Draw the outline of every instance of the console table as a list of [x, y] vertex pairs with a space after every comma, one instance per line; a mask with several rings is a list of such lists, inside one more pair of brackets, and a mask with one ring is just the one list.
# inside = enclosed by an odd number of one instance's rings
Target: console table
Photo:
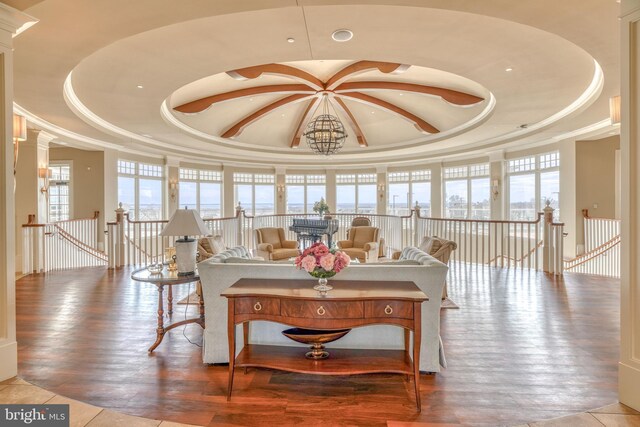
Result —
[[[221, 294], [228, 299], [229, 374], [227, 400], [231, 398], [235, 367], [258, 367], [302, 373], [324, 375], [343, 375], [373, 373], [398, 373], [414, 377], [416, 406], [421, 411], [420, 399], [419, 368], [421, 332], [421, 303], [429, 298], [411, 281], [352, 281], [330, 280], [334, 289], [325, 296], [320, 296], [313, 288], [316, 280], [258, 279], [240, 279]], [[325, 330], [362, 327], [375, 324], [395, 325], [404, 328], [404, 350], [375, 350], [332, 349], [329, 358], [324, 360], [309, 360], [304, 357], [307, 348], [248, 344], [248, 323], [255, 320], [273, 321], [296, 327]], [[235, 325], [243, 323], [244, 348], [235, 358], [236, 338]], [[410, 351], [410, 331], [413, 331], [413, 340], [412, 359]]]

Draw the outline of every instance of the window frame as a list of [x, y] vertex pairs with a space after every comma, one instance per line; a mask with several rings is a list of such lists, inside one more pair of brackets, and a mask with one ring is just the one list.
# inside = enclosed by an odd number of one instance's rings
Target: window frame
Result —
[[[166, 215], [166, 208], [165, 169], [163, 165], [152, 163], [141, 162], [124, 158], [120, 158], [117, 162], [117, 178], [134, 178], [134, 218], [129, 219], [133, 221], [147, 221], [139, 218], [140, 210], [140, 180], [152, 180], [160, 182], [160, 188], [161, 192], [160, 197], [160, 219]], [[128, 163], [125, 167], [124, 163]], [[118, 190], [120, 190], [118, 182]], [[153, 171], [159, 171], [154, 173]]]
[[443, 167], [442, 172], [442, 207], [443, 217], [448, 218], [447, 196], [446, 185], [448, 181], [466, 181], [466, 185], [467, 197], [466, 201], [467, 205], [465, 219], [470, 220], [484, 220], [481, 218], [473, 218], [473, 180], [487, 179], [489, 191], [487, 195], [489, 202], [489, 210], [487, 219], [491, 219], [491, 191], [490, 162], [485, 163], [476, 163], [459, 166]]
[[[178, 174], [178, 185], [183, 182], [196, 183], [196, 209], [202, 216], [201, 203], [201, 188], [202, 184], [218, 184], [220, 188], [219, 203], [219, 211], [220, 213], [218, 217], [211, 217], [214, 218], [220, 218], [224, 216], [224, 208], [223, 204], [224, 198], [224, 190], [223, 173], [219, 170], [192, 168], [193, 167], [179, 167]], [[178, 207], [182, 207], [180, 200], [180, 188], [178, 188]], [[195, 172], [195, 177], [188, 177], [188, 172]], [[206, 174], [211, 174], [212, 178], [208, 178]]]
[[[324, 187], [324, 196], [325, 202], [327, 198], [327, 179], [326, 174], [319, 173], [299, 174], [295, 174], [285, 174], [285, 179], [284, 183], [285, 187], [284, 202], [285, 214], [310, 214], [314, 213], [312, 203], [317, 202], [317, 200], [309, 201], [308, 196], [309, 192], [307, 187]], [[289, 186], [303, 187], [303, 213], [293, 213], [289, 212]], [[311, 211], [307, 212], [309, 208]]]
[[[238, 206], [238, 202], [237, 185], [251, 185], [251, 205], [252, 209], [251, 212], [247, 212], [245, 205], [241, 207], [245, 210], [245, 214], [255, 216], [256, 208], [256, 186], [265, 186], [270, 185], [273, 190], [273, 199], [272, 203], [273, 209], [273, 215], [277, 214], [276, 189], [276, 175], [273, 173], [251, 172], [234, 172], [232, 177], [233, 181], [234, 202], [234, 206]], [[248, 179], [243, 180], [238, 178], [244, 177]]]
[[[73, 164], [73, 160], [56, 160], [54, 161], [49, 161], [48, 169], [51, 170], [51, 167], [69, 166], [69, 180], [67, 181], [68, 195], [68, 219], [74, 219], [73, 212], [73, 175], [74, 171]], [[47, 187], [49, 192], [47, 199], [47, 222], [55, 222], [51, 220], [51, 209], [50, 196], [51, 188], [58, 185], [52, 185], [52, 182], [59, 182], [59, 180], [54, 180], [50, 178], [47, 183]], [[63, 219], [59, 219], [58, 221], [65, 220]], [[57, 205], [60, 206], [59, 202]]]
[[373, 172], [370, 173], [360, 172], [354, 173], [340, 173], [336, 174], [336, 202], [335, 211], [338, 212], [337, 201], [337, 196], [340, 186], [354, 186], [354, 212], [344, 212], [347, 213], [351, 213], [364, 214], [360, 205], [360, 186], [371, 185], [375, 187], [376, 198], [375, 199], [375, 205], [373, 209], [373, 214], [377, 213], [378, 205], [377, 187], [378, 183], [377, 177], [377, 173]]
[[[408, 192], [410, 196], [409, 206], [408, 207], [409, 211], [415, 206], [414, 189], [414, 183], [429, 183], [429, 196], [430, 200], [429, 205], [429, 217], [431, 213], [432, 183], [432, 170], [428, 168], [424, 169], [401, 171], [397, 171], [387, 172], [386, 177], [387, 182], [386, 184], [387, 204], [386, 202], [385, 213], [395, 215], [396, 213], [391, 213], [392, 205], [392, 197], [390, 197], [390, 186], [393, 184], [408, 184]], [[423, 211], [420, 216], [425, 216]], [[407, 178], [402, 178], [404, 174]], [[395, 208], [398, 209], [406, 209], [404, 208]]]
[[[561, 177], [560, 172], [561, 159], [559, 150], [555, 150], [548, 152], [528, 155], [505, 160], [505, 176], [506, 184], [504, 188], [507, 190], [505, 196], [504, 218], [511, 220], [511, 176], [534, 175], [535, 191], [535, 212], [534, 217], [528, 220], [535, 221], [543, 207], [541, 192], [541, 174], [551, 172], [558, 172], [558, 185], [560, 191], [560, 184]], [[558, 220], [560, 208], [560, 192], [558, 191], [557, 207], [554, 212], [554, 220]]]

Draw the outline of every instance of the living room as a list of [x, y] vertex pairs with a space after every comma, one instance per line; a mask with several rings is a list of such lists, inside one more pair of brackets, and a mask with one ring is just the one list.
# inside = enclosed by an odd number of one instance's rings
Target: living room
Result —
[[444, 2], [164, 2], [2, 1], [6, 143], [0, 159], [4, 211], [0, 217], [4, 274], [0, 286], [0, 403], [65, 410], [73, 425], [238, 425], [315, 423], [357, 425], [638, 425], [640, 418], [636, 267], [637, 74], [637, 0], [572, 0], [564, 3]]

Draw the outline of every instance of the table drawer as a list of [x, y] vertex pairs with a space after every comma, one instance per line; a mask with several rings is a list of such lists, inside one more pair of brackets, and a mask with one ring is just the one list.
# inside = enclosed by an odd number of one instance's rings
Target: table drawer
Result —
[[278, 298], [260, 297], [242, 297], [235, 299], [235, 312], [239, 314], [255, 314], [280, 315], [280, 301]]
[[288, 300], [283, 300], [281, 314], [286, 317], [303, 318], [350, 319], [364, 317], [364, 309], [362, 301], [310, 301]]
[[377, 300], [373, 301], [365, 301], [365, 312], [366, 318], [394, 318], [413, 319], [413, 302], [407, 301], [398, 301]]

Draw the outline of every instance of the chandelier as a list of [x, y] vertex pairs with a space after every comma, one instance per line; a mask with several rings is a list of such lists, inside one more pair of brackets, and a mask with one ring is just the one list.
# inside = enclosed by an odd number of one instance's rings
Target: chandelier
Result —
[[306, 130], [303, 135], [304, 135], [309, 146], [315, 153], [327, 156], [338, 152], [343, 146], [347, 136], [343, 123], [338, 119], [334, 109], [334, 115], [329, 114], [329, 103], [327, 95], [323, 95], [323, 110], [322, 114], [318, 116], [307, 124]]

